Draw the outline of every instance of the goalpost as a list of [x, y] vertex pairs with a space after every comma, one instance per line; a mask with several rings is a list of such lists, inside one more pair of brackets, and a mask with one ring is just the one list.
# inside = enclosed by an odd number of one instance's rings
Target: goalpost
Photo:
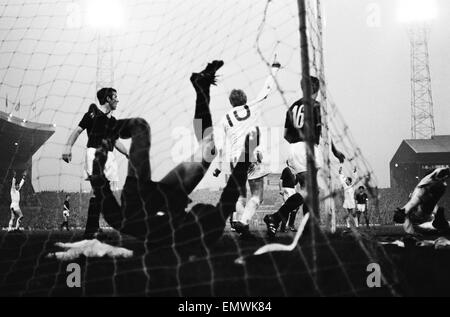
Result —
[[[336, 233], [336, 210], [332, 192], [334, 191], [335, 186], [333, 182], [331, 160], [332, 161], [330, 148], [331, 142], [329, 130], [329, 117], [328, 112], [329, 108], [327, 96], [327, 89], [325, 77], [325, 69], [323, 39], [323, 26], [322, 5], [321, 0], [313, 0], [311, 1], [298, 1], [300, 21], [304, 20], [305, 22], [300, 31], [302, 36], [302, 60], [305, 60], [303, 67], [303, 76], [305, 77], [312, 72], [318, 78], [320, 83], [319, 98], [321, 104], [322, 122], [323, 127], [322, 131], [320, 147], [324, 157], [323, 168], [318, 171], [320, 173], [318, 176], [313, 164], [308, 165], [308, 170], [313, 172], [309, 174], [309, 178], [315, 179], [309, 192], [314, 196], [313, 201], [317, 201], [316, 208], [320, 208], [324, 210], [321, 220], [320, 213], [316, 213], [316, 219], [324, 224], [327, 229], [332, 233]], [[322, 185], [317, 189], [317, 175]], [[315, 125], [309, 113], [310, 122], [310, 126]], [[319, 198], [315, 193], [319, 193], [322, 201], [319, 207]], [[307, 162], [313, 162], [315, 159], [311, 157]], [[309, 148], [311, 153], [313, 146], [310, 144]], [[308, 92], [303, 92], [306, 97]]]

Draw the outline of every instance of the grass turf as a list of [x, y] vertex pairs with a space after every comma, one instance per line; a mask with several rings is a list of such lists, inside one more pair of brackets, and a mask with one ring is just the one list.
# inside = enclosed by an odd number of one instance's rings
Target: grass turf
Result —
[[[123, 246], [134, 251], [134, 256], [129, 259], [90, 258], [82, 257], [74, 261], [81, 266], [81, 288], [69, 288], [66, 283], [68, 263], [46, 258], [47, 253], [56, 251], [55, 243], [82, 240], [82, 231], [27, 231], [20, 233], [0, 232], [0, 296], [201, 296], [238, 297], [242, 296], [259, 297], [288, 296], [450, 296], [450, 275], [448, 269], [450, 262], [450, 251], [420, 248], [408, 243], [404, 249], [393, 246], [382, 247], [377, 241], [394, 240], [401, 237], [401, 228], [390, 226], [359, 230], [357, 234], [345, 234], [340, 230], [335, 234], [321, 235], [313, 248], [310, 240], [306, 239], [291, 252], [279, 252], [257, 256], [252, 255], [255, 250], [268, 242], [264, 230], [254, 232], [255, 238], [251, 240], [240, 240], [235, 233], [228, 231], [209, 253], [202, 253], [186, 258], [181, 258], [170, 250], [147, 250], [138, 240], [121, 236], [116, 232], [108, 230], [106, 243]], [[384, 277], [380, 288], [369, 288], [366, 281], [369, 274], [366, 267], [371, 263], [379, 264]], [[278, 235], [276, 242], [289, 243], [292, 239], [292, 233]], [[236, 258], [244, 259], [237, 263]]]

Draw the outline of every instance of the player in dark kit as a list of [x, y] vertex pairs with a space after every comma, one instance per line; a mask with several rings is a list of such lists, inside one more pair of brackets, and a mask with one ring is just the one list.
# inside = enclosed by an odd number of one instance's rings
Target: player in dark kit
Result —
[[194, 121], [201, 120], [201, 131], [195, 131], [200, 145], [199, 149], [190, 160], [177, 166], [159, 182], [152, 181], [149, 155], [151, 134], [149, 124], [142, 118], [118, 120], [119, 138], [131, 138], [130, 157], [127, 178], [122, 192], [121, 205], [117, 202], [110, 189], [108, 180], [101, 172], [109, 153], [104, 149], [98, 149], [94, 165], [95, 176], [93, 183], [96, 196], [102, 197], [102, 212], [107, 222], [115, 229], [144, 241], [150, 247], [174, 247], [178, 250], [206, 247], [208, 248], [222, 236], [226, 221], [234, 210], [239, 194], [239, 187], [244, 185], [247, 180], [247, 172], [253, 156], [251, 154], [257, 145], [258, 137], [254, 131], [251, 136], [247, 136], [245, 150], [241, 153], [241, 158], [235, 167], [217, 205], [197, 204], [188, 212], [184, 212], [189, 200], [188, 196], [202, 179], [216, 155], [216, 151], [212, 131], [212, 122], [209, 108], [210, 94], [210, 86], [215, 83], [215, 73], [224, 64], [220, 61], [213, 61], [202, 72], [192, 74], [191, 80], [197, 95]]
[[359, 218], [361, 214], [363, 214], [365, 219], [367, 229], [369, 226], [369, 219], [367, 207], [368, 201], [368, 197], [366, 192], [364, 186], [360, 186], [355, 194], [356, 208], [357, 215], [358, 219], [358, 223], [361, 223]]
[[450, 233], [450, 228], [449, 224], [445, 218], [444, 212], [444, 208], [438, 206], [438, 202], [447, 189], [447, 180], [450, 176], [450, 168], [438, 168], [421, 180], [414, 190], [408, 203], [402, 208], [398, 208], [394, 213], [394, 222], [403, 224], [405, 232], [409, 234], [414, 234], [418, 231], [423, 232], [431, 230], [446, 234]]
[[[305, 184], [307, 165], [305, 120], [304, 109], [305, 106], [303, 98], [294, 103], [289, 109], [286, 114], [284, 137], [289, 144], [290, 150], [289, 156], [287, 161], [289, 166], [293, 172], [299, 178], [301, 190], [305, 188]], [[263, 217], [266, 224], [269, 236], [274, 237], [281, 222], [288, 217], [289, 213], [299, 208], [304, 202], [304, 197], [298, 192], [289, 197], [276, 213]], [[314, 133], [316, 167], [320, 168], [323, 160], [321, 152], [318, 146], [320, 141], [322, 125], [321, 118], [320, 103], [316, 101], [320, 86], [319, 78], [314, 77], [310, 77], [312, 88], [313, 109], [314, 121]], [[304, 205], [303, 210], [304, 214], [308, 213], [308, 206]]]
[[68, 221], [70, 214], [70, 202], [69, 204], [70, 196], [66, 194], [66, 198], [63, 205], [63, 218], [64, 220], [62, 224], [61, 225], [60, 229], [63, 230], [63, 228], [66, 228], [67, 231], [69, 231], [69, 225]]
[[[101, 107], [92, 104], [84, 115], [77, 128], [76, 127], [69, 137], [62, 155], [62, 159], [68, 163], [72, 160], [72, 148], [81, 133], [86, 129], [88, 137], [85, 164], [85, 169], [88, 179], [92, 174], [92, 164], [95, 154], [96, 149], [101, 146], [103, 140], [107, 140], [108, 144], [106, 146], [109, 152], [108, 159], [105, 165], [105, 174], [109, 181], [117, 183], [119, 181], [118, 177], [117, 166], [113, 151], [114, 147], [128, 158], [127, 150], [117, 139], [115, 130], [117, 119], [111, 115], [116, 108], [119, 101], [117, 98], [117, 91], [113, 88], [102, 88], [96, 93]], [[101, 231], [99, 227], [100, 206], [101, 202], [92, 197], [89, 203], [88, 214], [85, 232], [85, 238], [91, 238], [96, 237]]]

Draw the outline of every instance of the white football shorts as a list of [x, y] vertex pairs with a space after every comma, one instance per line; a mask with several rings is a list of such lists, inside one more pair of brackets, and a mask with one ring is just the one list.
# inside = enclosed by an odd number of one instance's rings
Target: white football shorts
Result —
[[348, 209], [353, 209], [357, 206], [355, 206], [355, 202], [352, 200], [345, 200], [343, 206], [343, 208]]
[[[111, 182], [119, 182], [118, 172], [118, 168], [114, 153], [112, 152], [108, 152], [108, 156], [107, 161], [105, 165], [105, 168], [104, 173], [107, 179]], [[87, 148], [86, 152], [85, 163], [85, 171], [87, 175], [88, 176], [92, 175], [93, 161], [95, 157], [96, 148]]]
[[[289, 166], [293, 169], [296, 174], [305, 172], [307, 171], [306, 144], [305, 142], [296, 142], [298, 143], [289, 144], [289, 154], [287, 159]], [[315, 156], [316, 168], [321, 168], [323, 163], [323, 155], [321, 150], [319, 146], [315, 145]]]
[[365, 212], [366, 210], [366, 204], [357, 204], [357, 211], [360, 212]]

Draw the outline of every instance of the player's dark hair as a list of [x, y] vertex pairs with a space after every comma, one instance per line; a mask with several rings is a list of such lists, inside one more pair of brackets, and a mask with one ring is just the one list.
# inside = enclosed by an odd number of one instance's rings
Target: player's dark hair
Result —
[[318, 92], [320, 88], [320, 82], [318, 78], [311, 76], [312, 93], [314, 94]]
[[247, 97], [244, 91], [243, 91], [239, 89], [233, 89], [230, 94], [229, 99], [230, 102], [233, 107], [236, 107], [245, 105], [247, 102]]
[[109, 88], [104, 88], [100, 89], [97, 93], [97, 97], [99, 101], [100, 105], [104, 105], [107, 101], [107, 97], [112, 98], [114, 93], [118, 93], [117, 92], [114, 88], [108, 87]]
[[316, 94], [319, 91], [320, 87], [320, 82], [318, 78], [313, 76], [310, 76], [311, 86], [312, 90], [312, 94]]
[[347, 180], [348, 181], [351, 183], [352, 183], [352, 178], [350, 177], [348, 177]]
[[360, 186], [359, 189], [363, 189], [364, 191], [365, 187], [364, 186]]

